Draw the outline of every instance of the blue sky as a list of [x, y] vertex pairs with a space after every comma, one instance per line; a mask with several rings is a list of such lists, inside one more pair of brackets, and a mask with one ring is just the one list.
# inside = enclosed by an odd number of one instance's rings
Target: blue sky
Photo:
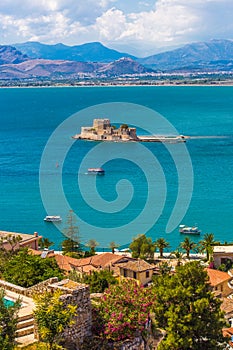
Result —
[[233, 39], [233, 22], [232, 18], [233, 8], [233, 0], [13, 0], [0, 0], [0, 44], [10, 44], [28, 41], [38, 41], [49, 44], [61, 42], [68, 45], [74, 45], [94, 41], [100, 41], [106, 46], [140, 56], [144, 56], [178, 47], [190, 42], [205, 41], [212, 39]]

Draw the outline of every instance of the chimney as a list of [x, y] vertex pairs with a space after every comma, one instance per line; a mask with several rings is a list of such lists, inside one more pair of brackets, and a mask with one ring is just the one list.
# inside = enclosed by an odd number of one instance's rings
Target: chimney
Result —
[[38, 232], [34, 232], [34, 236], [37, 237], [38, 237]]

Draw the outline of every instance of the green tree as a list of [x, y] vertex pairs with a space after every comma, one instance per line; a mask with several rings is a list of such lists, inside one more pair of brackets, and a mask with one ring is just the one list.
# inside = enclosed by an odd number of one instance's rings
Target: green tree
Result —
[[132, 256], [133, 258], [137, 258], [153, 260], [154, 258], [154, 254], [156, 247], [151, 238], [147, 238], [144, 234], [139, 234], [139, 235], [135, 237], [129, 247], [132, 252]]
[[163, 258], [161, 257], [163, 257], [163, 253], [164, 249], [169, 247], [170, 246], [168, 242], [163, 238], [158, 238], [155, 243], [158, 248], [160, 253], [159, 257]]
[[183, 254], [179, 249], [177, 249], [171, 253], [171, 256], [176, 258], [177, 260], [177, 266], [180, 266], [181, 265], [181, 261], [182, 261], [184, 255]]
[[161, 262], [158, 266], [159, 274], [163, 275], [168, 274], [170, 274], [172, 267], [167, 261], [161, 261]]
[[75, 271], [74, 270], [70, 272], [69, 277], [71, 280], [82, 283], [88, 284], [90, 287], [90, 292], [93, 293], [103, 293], [105, 289], [110, 287], [110, 285], [114, 284], [118, 284], [118, 280], [114, 277], [112, 272], [107, 270], [93, 271], [90, 275], [88, 274], [81, 275]]
[[76, 223], [76, 220], [72, 210], [70, 210], [68, 215], [67, 217], [67, 221], [66, 223], [67, 225], [63, 232], [67, 239], [63, 240], [62, 245], [62, 250], [65, 254], [71, 252], [78, 252], [82, 251], [81, 244], [81, 239], [79, 233], [79, 229]]
[[[19, 244], [22, 239], [23, 238], [19, 235], [15, 235], [9, 234], [8, 235], [1, 237], [0, 238], [0, 249], [5, 249], [4, 247], [6, 244], [9, 248], [7, 250], [12, 252], [14, 251], [19, 249]], [[18, 249], [16, 248], [18, 247]]]
[[109, 243], [109, 247], [114, 255], [115, 252], [115, 248], [116, 249], [120, 246], [118, 245], [113, 241]]
[[209, 289], [208, 277], [206, 272], [200, 264], [201, 263], [195, 261], [176, 268], [176, 274], [169, 276], [170, 275], [158, 276], [154, 282], [154, 292], [156, 296], [154, 309], [155, 317], [160, 327], [164, 328], [166, 332], [166, 336], [159, 346], [157, 350], [212, 350], [225, 349], [227, 343], [225, 341], [222, 334], [222, 328], [226, 326], [223, 314], [220, 309], [221, 301], [213, 296], [215, 295]]
[[206, 253], [207, 261], [209, 261], [211, 254], [212, 256], [213, 250], [213, 246], [217, 243], [214, 238], [214, 235], [211, 233], [206, 233], [203, 238], [200, 242], [201, 251], [205, 251]]
[[93, 255], [95, 255], [95, 249], [99, 244], [96, 240], [92, 239], [91, 239], [87, 242], [86, 246], [90, 248], [90, 253]]
[[51, 247], [53, 244], [54, 246], [54, 242], [51, 241], [47, 238], [42, 238], [40, 239], [39, 240], [39, 245], [41, 249], [47, 248], [45, 249], [47, 249]]
[[10, 260], [6, 262], [5, 268], [3, 274], [4, 279], [11, 283], [19, 285], [26, 288], [43, 281], [49, 278], [54, 277], [62, 278], [62, 274], [54, 258], [46, 258], [42, 259], [40, 256], [36, 256], [29, 254], [26, 249], [19, 251], [19, 253], [13, 256]]
[[196, 246], [196, 244], [192, 241], [191, 240], [189, 237], [185, 237], [184, 241], [180, 243], [181, 248], [185, 250], [186, 251], [186, 255], [188, 259], [190, 256], [190, 251], [194, 249]]
[[16, 333], [18, 318], [18, 313], [20, 306], [20, 299], [18, 299], [14, 305], [10, 306], [5, 305], [4, 300], [5, 293], [3, 289], [1, 289], [0, 292], [0, 349], [3, 350], [13, 350], [15, 346], [14, 344], [15, 342]]
[[42, 294], [35, 296], [35, 300], [36, 308], [34, 312], [34, 316], [38, 327], [38, 332], [41, 340], [47, 343], [50, 349], [56, 349], [56, 343], [61, 339], [62, 333], [65, 329], [67, 327], [73, 324], [73, 320], [76, 314], [77, 306], [71, 305], [72, 304], [65, 305], [61, 298], [61, 292], [58, 290], [53, 293], [46, 292]]
[[127, 124], [123, 124], [119, 127], [122, 129], [128, 129], [128, 125]]

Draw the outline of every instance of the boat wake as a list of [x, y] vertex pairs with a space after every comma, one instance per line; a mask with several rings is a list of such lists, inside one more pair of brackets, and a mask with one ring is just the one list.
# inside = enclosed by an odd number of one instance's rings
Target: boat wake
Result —
[[203, 135], [201, 136], [189, 136], [189, 139], [226, 139], [231, 138], [231, 136], [223, 135]]

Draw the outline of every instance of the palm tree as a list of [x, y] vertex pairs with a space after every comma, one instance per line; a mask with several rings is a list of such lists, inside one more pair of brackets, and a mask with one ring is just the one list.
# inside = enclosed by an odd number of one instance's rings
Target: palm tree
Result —
[[118, 245], [113, 241], [109, 243], [109, 247], [114, 255], [115, 252], [115, 249], [119, 247], [119, 245]]
[[163, 253], [164, 249], [169, 247], [169, 243], [163, 238], [158, 238], [155, 243], [158, 248], [160, 253], [159, 257], [163, 258], [161, 257], [163, 257]]
[[44, 249], [45, 248], [47, 249], [53, 245], [54, 245], [54, 242], [51, 241], [47, 238], [43, 238], [39, 239], [39, 244], [40, 248]]
[[202, 241], [200, 241], [200, 244], [201, 250], [206, 252], [206, 257], [208, 262], [210, 258], [210, 255], [212, 255], [213, 251], [213, 246], [217, 243], [214, 238], [214, 234], [210, 233], [206, 233], [204, 236]]
[[190, 251], [194, 249], [196, 246], [196, 244], [192, 241], [191, 240], [189, 237], [186, 237], [183, 242], [181, 242], [180, 246], [182, 246], [180, 247], [186, 251], [187, 258], [189, 258], [190, 254]]
[[177, 266], [180, 266], [181, 264], [182, 259], [183, 257], [183, 253], [178, 249], [177, 249], [170, 254], [175, 257], [177, 260]]
[[91, 239], [87, 242], [86, 247], [87, 245], [90, 249], [90, 253], [94, 255], [95, 253], [95, 249], [99, 244], [96, 240], [92, 239]]

